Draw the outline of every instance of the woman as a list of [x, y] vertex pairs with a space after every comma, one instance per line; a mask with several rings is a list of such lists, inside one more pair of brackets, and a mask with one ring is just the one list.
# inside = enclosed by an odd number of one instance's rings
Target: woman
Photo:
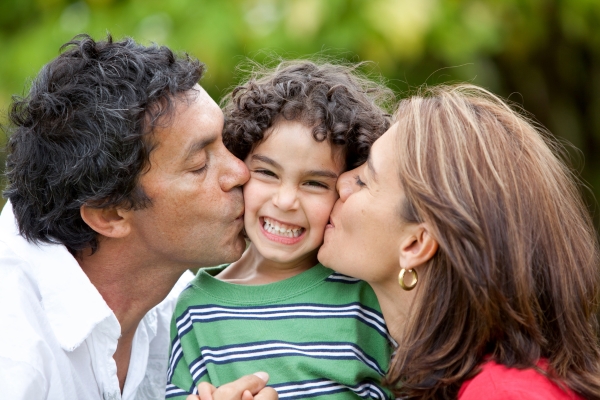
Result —
[[472, 85], [432, 88], [399, 104], [395, 125], [373, 144], [368, 163], [342, 175], [338, 182], [339, 199], [332, 212], [318, 260], [337, 271], [368, 281], [376, 292], [391, 334], [399, 344], [386, 380], [398, 397], [426, 399], [456, 398], [519, 399], [600, 399], [600, 359], [597, 316], [599, 287], [598, 246], [595, 233], [570, 171], [552, 152], [559, 148], [529, 122], [492, 94]]

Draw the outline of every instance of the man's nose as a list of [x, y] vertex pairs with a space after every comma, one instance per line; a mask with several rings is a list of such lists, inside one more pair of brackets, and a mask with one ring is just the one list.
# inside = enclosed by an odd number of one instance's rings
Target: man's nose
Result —
[[232, 154], [225, 148], [224, 149], [225, 154], [224, 165], [225, 172], [220, 176], [220, 184], [223, 191], [227, 192], [236, 187], [239, 187], [243, 185], [249, 180], [250, 174], [246, 164]]

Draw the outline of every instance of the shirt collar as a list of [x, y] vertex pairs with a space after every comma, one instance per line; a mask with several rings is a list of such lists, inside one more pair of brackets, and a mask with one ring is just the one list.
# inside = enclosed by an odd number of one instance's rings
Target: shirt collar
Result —
[[120, 336], [120, 326], [114, 314], [95, 287], [65, 246], [56, 244], [34, 244], [29, 242], [23, 237], [19, 233], [10, 202], [7, 202], [0, 216], [0, 240], [7, 242], [15, 253], [28, 264], [41, 296], [41, 302], [50, 325], [63, 349], [67, 351], [72, 351], [80, 345], [90, 334], [99, 323], [107, 319], [112, 320], [109, 325], [108, 334], [116, 339]]

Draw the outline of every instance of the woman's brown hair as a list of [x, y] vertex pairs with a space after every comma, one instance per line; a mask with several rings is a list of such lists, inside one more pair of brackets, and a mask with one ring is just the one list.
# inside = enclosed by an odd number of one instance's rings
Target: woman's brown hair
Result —
[[436, 255], [418, 270], [420, 278], [416, 296], [386, 380], [399, 397], [426, 399], [456, 398], [462, 383], [478, 374], [480, 364], [489, 360], [514, 368], [536, 368], [539, 359], [547, 359], [548, 367], [539, 370], [563, 387], [567, 386], [586, 399], [600, 399], [600, 356], [598, 336], [599, 255], [597, 237], [574, 175], [557, 154], [563, 149], [547, 133], [492, 93], [472, 85], [428, 87], [417, 95], [401, 102], [396, 115], [398, 130], [398, 174], [406, 198], [401, 207], [401, 217], [408, 222], [426, 223], [439, 245]]

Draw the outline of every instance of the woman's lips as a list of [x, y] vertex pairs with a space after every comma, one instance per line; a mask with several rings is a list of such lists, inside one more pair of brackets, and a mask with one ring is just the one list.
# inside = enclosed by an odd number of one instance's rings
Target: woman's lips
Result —
[[330, 218], [327, 225], [326, 226], [326, 230], [327, 228], [331, 228], [335, 227], [335, 225], [332, 221], [331, 218]]

